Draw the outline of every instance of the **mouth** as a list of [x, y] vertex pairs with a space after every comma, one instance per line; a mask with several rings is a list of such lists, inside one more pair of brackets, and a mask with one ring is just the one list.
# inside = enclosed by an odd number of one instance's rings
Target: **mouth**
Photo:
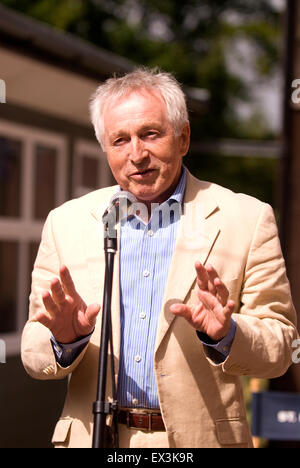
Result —
[[140, 171], [137, 171], [131, 174], [130, 177], [131, 178], [135, 180], [142, 180], [146, 179], [150, 177], [154, 174], [155, 170], [156, 169], [149, 169], [151, 168]]

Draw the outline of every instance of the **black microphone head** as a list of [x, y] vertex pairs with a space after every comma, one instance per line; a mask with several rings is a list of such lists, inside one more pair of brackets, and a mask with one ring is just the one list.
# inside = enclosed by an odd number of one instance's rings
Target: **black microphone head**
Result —
[[132, 204], [137, 202], [137, 200], [135, 196], [130, 192], [126, 191], [122, 191], [118, 192], [112, 196], [109, 203], [109, 207], [121, 205], [123, 203], [127, 203], [128, 206], [131, 206]]
[[102, 218], [103, 223], [107, 225], [110, 224], [110, 227], [114, 226], [120, 221], [130, 216], [134, 213], [133, 204], [137, 202], [136, 197], [132, 193], [125, 191], [119, 191], [111, 197], [109, 205]]

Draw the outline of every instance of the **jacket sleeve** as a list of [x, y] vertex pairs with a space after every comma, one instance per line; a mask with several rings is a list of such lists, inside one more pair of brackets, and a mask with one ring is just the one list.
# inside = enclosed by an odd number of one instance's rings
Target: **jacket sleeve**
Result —
[[240, 293], [240, 307], [233, 316], [237, 324], [235, 337], [228, 357], [222, 364], [224, 372], [233, 375], [249, 375], [259, 378], [274, 378], [283, 374], [291, 364], [292, 348], [292, 341], [297, 338], [296, 321], [296, 315], [291, 296], [290, 287], [286, 272], [285, 263], [282, 255], [275, 217], [272, 209], [268, 204], [263, 204], [254, 232], [245, 267], [243, 282]]
[[73, 371], [80, 361], [85, 353], [87, 347], [82, 351], [76, 359], [70, 366], [63, 368], [57, 363], [51, 341], [51, 331], [38, 322], [33, 321], [32, 317], [40, 310], [45, 308], [42, 301], [42, 292], [49, 289], [51, 280], [55, 277], [59, 277], [60, 259], [55, 244], [55, 240], [53, 234], [52, 224], [53, 212], [50, 212], [43, 229], [41, 242], [39, 248], [32, 275], [32, 287], [30, 297], [29, 314], [29, 318], [23, 330], [21, 345], [21, 356], [24, 367], [28, 374], [35, 378], [43, 380], [50, 379], [58, 379], [63, 378]]

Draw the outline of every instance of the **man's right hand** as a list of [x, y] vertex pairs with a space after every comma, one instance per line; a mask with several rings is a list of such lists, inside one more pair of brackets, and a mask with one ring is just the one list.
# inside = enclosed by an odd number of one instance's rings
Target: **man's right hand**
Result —
[[52, 280], [50, 286], [51, 292], [45, 291], [42, 295], [43, 302], [46, 310], [45, 312], [38, 312], [31, 320], [37, 321], [49, 328], [56, 341], [62, 343], [71, 343], [92, 332], [96, 323], [96, 318], [101, 308], [99, 304], [94, 304], [87, 306], [76, 290], [70, 272], [66, 266], [60, 267], [60, 280], [56, 278]]

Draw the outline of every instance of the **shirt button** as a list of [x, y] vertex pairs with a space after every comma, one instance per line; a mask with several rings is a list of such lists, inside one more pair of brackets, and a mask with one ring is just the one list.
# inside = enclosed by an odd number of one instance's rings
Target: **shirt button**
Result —
[[146, 318], [146, 314], [144, 313], [140, 313], [139, 317], [141, 318], [139, 319], [145, 319]]
[[144, 270], [143, 272], [143, 276], [146, 277], [147, 277], [151, 274], [150, 273], [148, 270]]
[[148, 236], [151, 237], [155, 234], [154, 233], [153, 230], [149, 230], [147, 233]]
[[135, 359], [136, 362], [140, 362], [141, 360], [141, 356], [137, 355], [136, 355], [134, 359]]
[[136, 405], [138, 404], [138, 399], [136, 398], [135, 397], [132, 401], [133, 404]]

